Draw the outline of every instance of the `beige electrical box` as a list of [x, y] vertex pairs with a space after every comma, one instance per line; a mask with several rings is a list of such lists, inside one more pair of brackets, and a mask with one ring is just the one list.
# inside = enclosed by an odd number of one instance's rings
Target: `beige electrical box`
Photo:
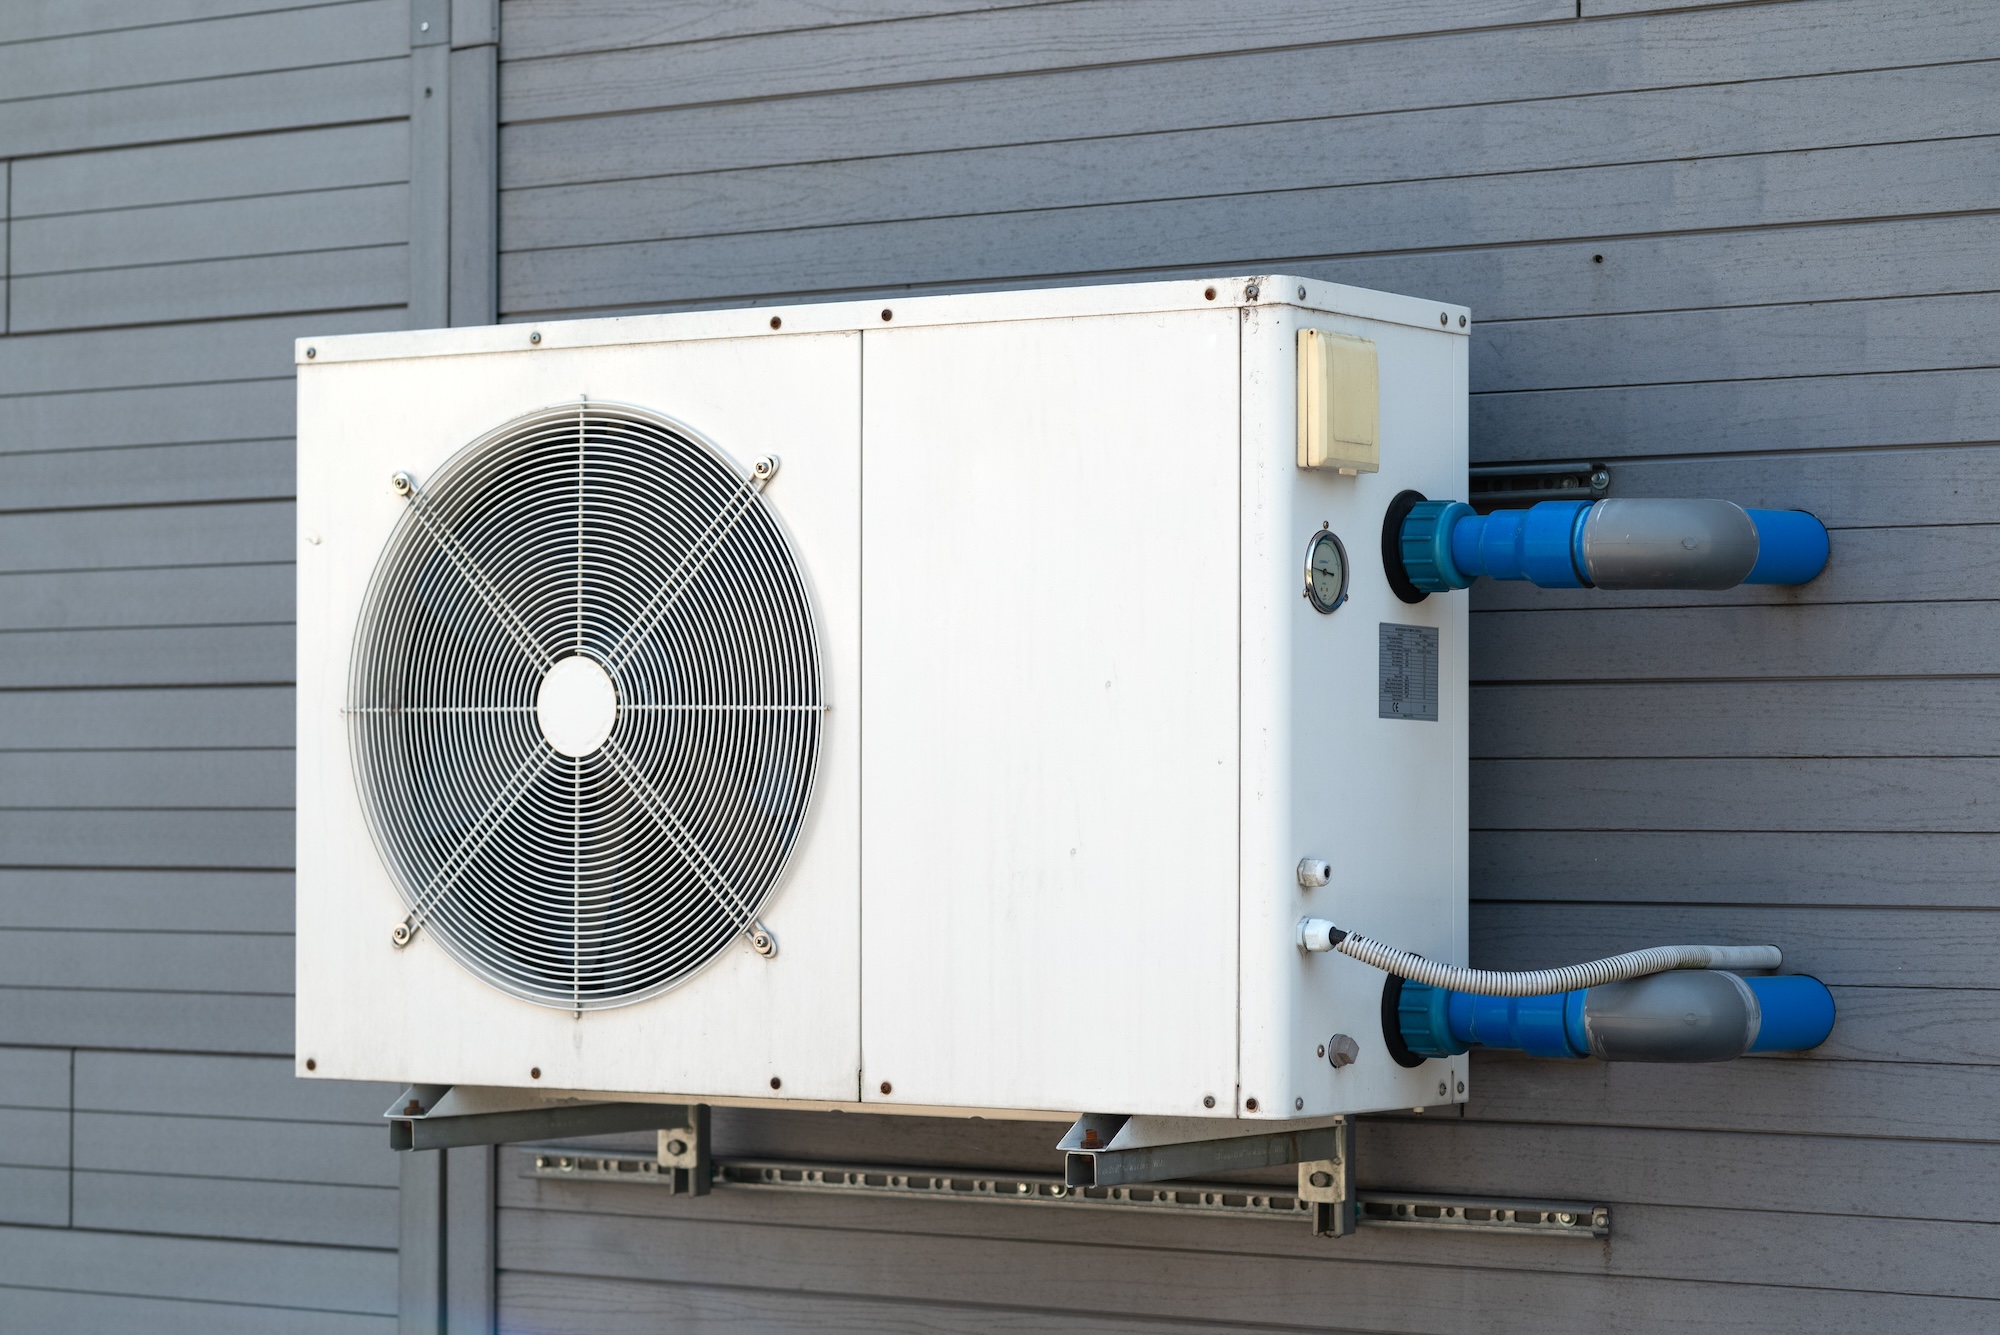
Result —
[[1297, 337], [1298, 373], [1297, 461], [1300, 468], [1335, 470], [1347, 474], [1379, 472], [1377, 350], [1373, 340], [1311, 328], [1300, 330]]

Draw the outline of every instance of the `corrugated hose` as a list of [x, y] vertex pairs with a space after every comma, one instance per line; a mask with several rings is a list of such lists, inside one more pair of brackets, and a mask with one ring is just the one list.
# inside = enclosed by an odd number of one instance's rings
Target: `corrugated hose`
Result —
[[1496, 971], [1465, 968], [1422, 957], [1342, 929], [1325, 919], [1305, 919], [1299, 923], [1299, 944], [1308, 951], [1334, 950], [1381, 970], [1437, 988], [1486, 996], [1521, 997], [1571, 991], [1678, 969], [1766, 970], [1780, 967], [1783, 956], [1778, 946], [1671, 945], [1629, 952], [1586, 963], [1528, 971]]

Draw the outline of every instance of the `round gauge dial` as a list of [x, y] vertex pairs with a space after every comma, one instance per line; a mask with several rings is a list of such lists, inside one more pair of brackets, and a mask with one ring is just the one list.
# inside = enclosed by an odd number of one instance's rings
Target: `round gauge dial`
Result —
[[1304, 595], [1316, 610], [1323, 614], [1331, 614], [1346, 601], [1348, 594], [1348, 564], [1346, 552], [1338, 537], [1329, 530], [1324, 528], [1314, 534], [1309, 542], [1304, 571]]

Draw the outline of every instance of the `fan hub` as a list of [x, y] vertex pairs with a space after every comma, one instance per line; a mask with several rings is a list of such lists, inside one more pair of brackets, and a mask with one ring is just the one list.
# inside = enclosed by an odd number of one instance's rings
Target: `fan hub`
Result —
[[557, 753], [575, 759], [593, 754], [608, 739], [618, 716], [618, 699], [615, 684], [599, 662], [580, 653], [560, 660], [543, 676], [536, 698], [536, 717], [542, 735]]

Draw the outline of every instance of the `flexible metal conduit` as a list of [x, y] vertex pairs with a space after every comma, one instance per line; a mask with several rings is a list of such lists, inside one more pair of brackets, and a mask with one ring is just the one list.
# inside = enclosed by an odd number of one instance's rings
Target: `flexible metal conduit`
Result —
[[1334, 950], [1384, 971], [1437, 988], [1485, 996], [1522, 997], [1572, 991], [1676, 969], [1774, 969], [1782, 965], [1782, 953], [1776, 945], [1746, 946], [1684, 945], [1654, 947], [1586, 963], [1539, 970], [1511, 972], [1463, 968], [1402, 951], [1366, 937], [1344, 931], [1329, 920], [1307, 918], [1299, 923], [1298, 942], [1309, 953]]

